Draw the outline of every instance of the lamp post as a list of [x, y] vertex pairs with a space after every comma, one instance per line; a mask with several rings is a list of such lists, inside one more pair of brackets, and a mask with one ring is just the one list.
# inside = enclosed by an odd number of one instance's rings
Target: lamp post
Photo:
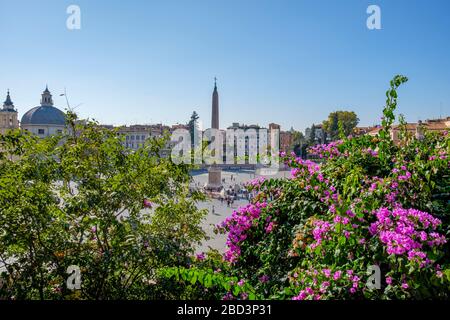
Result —
[[60, 96], [64, 96], [66, 101], [67, 107], [69, 111], [74, 111], [75, 109], [81, 105], [83, 104], [81, 103], [79, 104], [72, 109], [70, 106], [66, 90], [66, 87], [64, 87], [64, 93], [60, 94]]

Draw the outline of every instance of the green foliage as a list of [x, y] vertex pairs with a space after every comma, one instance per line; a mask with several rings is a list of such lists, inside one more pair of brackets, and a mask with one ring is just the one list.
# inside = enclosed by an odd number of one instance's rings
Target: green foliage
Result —
[[[200, 269], [206, 275], [220, 268], [220, 279], [240, 279], [254, 288], [256, 296], [266, 299], [448, 299], [450, 290], [450, 250], [448, 240], [450, 233], [450, 139], [447, 133], [425, 131], [421, 139], [403, 134], [399, 143], [394, 144], [389, 134], [395, 119], [394, 112], [397, 105], [397, 88], [408, 79], [397, 75], [391, 82], [382, 123], [383, 127], [378, 136], [345, 137], [328, 145], [315, 146], [314, 151], [327, 160], [319, 164], [289, 156], [284, 160], [292, 169], [292, 178], [252, 182], [257, 195], [250, 205], [236, 211], [217, 230], [228, 234], [228, 250], [223, 257], [225, 261], [209, 258], [205, 261], [195, 262], [191, 269]], [[368, 270], [369, 266], [378, 266], [381, 271], [380, 289], [367, 287], [366, 283], [370, 280]], [[210, 297], [222, 297], [226, 289], [219, 285], [207, 288]], [[196, 296], [200, 296], [205, 287], [196, 287]], [[179, 284], [186, 287], [185, 280]]]
[[323, 121], [323, 128], [324, 130], [332, 140], [336, 140], [343, 137], [343, 136], [347, 136], [351, 134], [356, 126], [358, 124], [359, 120], [355, 112], [351, 111], [336, 111], [330, 113], [327, 120]]
[[192, 147], [195, 145], [195, 141], [197, 138], [199, 142], [200, 141], [202, 137], [201, 138], [201, 133], [199, 132], [198, 123], [199, 116], [196, 111], [193, 111], [193, 112], [188, 123], [189, 131], [191, 139], [191, 145]]
[[[103, 128], [94, 122], [79, 123], [74, 113], [67, 113], [69, 133], [63, 136], [43, 139], [17, 131], [0, 136], [1, 150], [0, 157], [0, 261], [6, 267], [1, 276], [6, 283], [0, 290], [0, 296], [12, 299], [135, 299], [164, 298], [167, 293], [167, 289], [155, 283], [156, 271], [159, 267], [174, 266], [187, 266], [195, 246], [203, 240], [205, 235], [200, 225], [206, 213], [197, 209], [195, 202], [201, 198], [197, 193], [188, 198], [189, 175], [187, 166], [173, 164], [170, 159], [160, 158], [161, 149], [165, 146], [167, 139], [149, 139], [142, 148], [133, 152], [124, 147], [123, 140], [116, 131]], [[66, 287], [67, 269], [71, 264], [81, 268], [81, 290], [71, 291]]]
[[[159, 139], [148, 141], [142, 149], [132, 152], [124, 148], [122, 139], [116, 132], [104, 129], [92, 122], [76, 125], [76, 115], [68, 113], [69, 135], [42, 139], [16, 131], [0, 136], [0, 259], [6, 269], [1, 276], [5, 283], [0, 290], [0, 296], [17, 299], [371, 299], [448, 299], [450, 290], [450, 249], [448, 240], [450, 233], [450, 137], [447, 133], [423, 131], [419, 139], [407, 133], [404, 117], [400, 117], [400, 142], [394, 143], [391, 138], [398, 98], [397, 90], [408, 78], [397, 75], [390, 83], [382, 120], [382, 128], [377, 136], [350, 137], [344, 120], [336, 122], [341, 140], [311, 148], [321, 159], [320, 163], [287, 156], [284, 160], [292, 169], [290, 179], [254, 181], [248, 187], [256, 192], [251, 204], [235, 211], [216, 231], [228, 234], [228, 250], [223, 256], [214, 250], [193, 259], [194, 247], [206, 236], [199, 226], [206, 212], [196, 209], [196, 201], [203, 198], [195, 193], [188, 197], [189, 167], [175, 164], [159, 155], [167, 140]], [[70, 292], [65, 286], [69, 265], [79, 265], [82, 273], [82, 289]], [[381, 269], [381, 285], [378, 289], [367, 286], [370, 265]]]
[[201, 269], [193, 267], [189, 269], [183, 268], [172, 268], [161, 269], [159, 274], [162, 278], [171, 279], [177, 282], [182, 286], [186, 286], [190, 288], [185, 291], [192, 292], [199, 292], [199, 296], [189, 298], [205, 299], [206, 296], [212, 299], [220, 299], [228, 294], [230, 297], [244, 297], [249, 300], [254, 300], [258, 299], [255, 289], [247, 282], [239, 283], [238, 277], [228, 277], [219, 272], [215, 272], [209, 269]]
[[310, 129], [310, 133], [308, 139], [308, 143], [312, 145], [313, 144], [315, 143], [316, 139], [316, 126], [313, 124]]
[[306, 139], [302, 132], [291, 129], [292, 139], [292, 143], [289, 148], [289, 150], [282, 150], [287, 152], [290, 151], [300, 150], [301, 146], [305, 144], [306, 143]]

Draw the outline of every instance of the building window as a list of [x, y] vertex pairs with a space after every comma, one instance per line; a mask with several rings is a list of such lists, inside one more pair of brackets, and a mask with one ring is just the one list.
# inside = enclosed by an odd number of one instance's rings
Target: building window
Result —
[[145, 140], [145, 135], [142, 135], [141, 138], [143, 140]]
[[43, 129], [38, 129], [38, 134], [42, 135], [45, 134], [45, 130]]
[[134, 135], [132, 135], [131, 138], [131, 140], [134, 140]]
[[136, 140], [140, 140], [140, 136], [138, 134], [136, 137]]

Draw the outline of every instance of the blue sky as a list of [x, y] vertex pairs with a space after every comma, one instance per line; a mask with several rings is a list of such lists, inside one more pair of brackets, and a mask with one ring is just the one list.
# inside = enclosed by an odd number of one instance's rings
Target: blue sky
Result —
[[[326, 118], [329, 112], [340, 109], [353, 110], [359, 115], [361, 126], [378, 123], [384, 101], [384, 93], [391, 77], [400, 72], [411, 79], [400, 91], [400, 104], [398, 112], [405, 114], [408, 121], [450, 115], [450, 1], [398, 0], [383, 1], [347, 0], [338, 1], [212, 0], [155, 1], [57, 0], [0, 0], [0, 90], [2, 101], [8, 87], [20, 115], [39, 104], [40, 95], [47, 83], [54, 96], [55, 105], [63, 110], [66, 105], [64, 98], [59, 96], [66, 86], [71, 105], [81, 104], [76, 110], [83, 117], [95, 118], [102, 123], [119, 124], [152, 123], [161, 122], [169, 124], [186, 122], [194, 109], [209, 128], [213, 79], [217, 75], [220, 98], [221, 128], [235, 122], [266, 125], [274, 121], [286, 129], [292, 127], [301, 130]], [[381, 30], [368, 30], [366, 26], [367, 8], [371, 3], [381, 6]], [[75, 3], [81, 7], [81, 30], [66, 29], [67, 6]]]

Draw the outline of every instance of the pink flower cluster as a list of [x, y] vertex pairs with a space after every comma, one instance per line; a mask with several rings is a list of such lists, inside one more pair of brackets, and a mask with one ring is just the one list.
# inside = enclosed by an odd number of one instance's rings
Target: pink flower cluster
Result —
[[363, 154], [367, 154], [373, 157], [378, 157], [378, 152], [369, 147], [370, 148], [364, 149], [362, 151]]
[[203, 252], [196, 255], [197, 260], [201, 261], [205, 260], [205, 255]]
[[314, 300], [320, 300], [321, 296], [317, 294], [315, 294], [313, 289], [309, 287], [308, 287], [305, 289], [300, 291], [300, 293], [296, 296], [291, 299], [294, 300], [304, 300], [310, 297]]
[[143, 203], [144, 208], [152, 208], [154, 204], [150, 200], [146, 199], [145, 200], [144, 198]]
[[[300, 175], [304, 176], [305, 174], [314, 175], [314, 174], [319, 172], [320, 170], [320, 165], [310, 160], [304, 160], [299, 157], [295, 157], [297, 158], [291, 158], [286, 160], [285, 163], [291, 167], [293, 167], [291, 171], [291, 175], [294, 176]], [[294, 167], [299, 166], [299, 168]]]
[[387, 253], [397, 255], [407, 255], [408, 259], [417, 261], [421, 268], [431, 262], [427, 257], [427, 253], [423, 251], [426, 246], [430, 247], [442, 245], [446, 243], [446, 238], [435, 231], [442, 222], [428, 213], [413, 209], [396, 208], [392, 212], [386, 208], [382, 208], [375, 212], [377, 221], [371, 224], [369, 230], [372, 235], [378, 235], [381, 242], [387, 246]]
[[261, 177], [258, 177], [247, 182], [246, 184], [247, 186], [258, 187], [265, 181], [265, 178], [263, 176], [259, 176]]
[[311, 248], [313, 249], [321, 245], [323, 240], [330, 239], [328, 235], [329, 231], [332, 229], [332, 225], [328, 221], [318, 220], [314, 222], [314, 224], [315, 228], [313, 229], [312, 234], [315, 241], [315, 242], [311, 244]]
[[266, 233], [268, 233], [272, 232], [276, 224], [272, 221], [270, 222], [269, 223], [265, 229]]
[[447, 152], [445, 150], [442, 150], [439, 152], [439, 156], [435, 155], [429, 157], [429, 161], [433, 161], [437, 159], [439, 159], [443, 160], [447, 159]]
[[[411, 178], [411, 173], [408, 171], [406, 166], [402, 165], [400, 169], [396, 168], [395, 167], [392, 171], [393, 174], [398, 174], [397, 179], [400, 181], [405, 181]], [[403, 174], [402, 172], [403, 170]]]
[[319, 156], [319, 158], [331, 159], [335, 157], [337, 157], [341, 155], [341, 153], [337, 147], [343, 143], [342, 139], [337, 141], [335, 141], [328, 144], [320, 144], [313, 146], [308, 150], [310, 154]]
[[330, 269], [326, 268], [321, 270], [313, 269], [301, 270], [303, 277], [298, 280], [299, 274], [296, 272], [290, 277], [292, 282], [296, 286], [302, 285], [307, 286], [302, 288], [298, 295], [293, 297], [292, 300], [299, 300], [312, 299], [317, 300], [322, 299], [324, 294], [330, 293], [336, 285], [339, 287], [350, 285], [349, 292], [354, 295], [361, 287], [361, 283], [362, 279], [351, 269], [345, 270], [335, 270], [334, 272]]
[[267, 203], [261, 203], [257, 202], [257, 203], [244, 206], [233, 212], [231, 216], [226, 218], [218, 228], [223, 228], [228, 231], [228, 235], [226, 243], [228, 248], [224, 255], [225, 260], [233, 263], [237, 261], [241, 253], [241, 249], [240, 245], [247, 237], [247, 232], [253, 225], [255, 220], [259, 218], [261, 214], [261, 209], [266, 207]]

